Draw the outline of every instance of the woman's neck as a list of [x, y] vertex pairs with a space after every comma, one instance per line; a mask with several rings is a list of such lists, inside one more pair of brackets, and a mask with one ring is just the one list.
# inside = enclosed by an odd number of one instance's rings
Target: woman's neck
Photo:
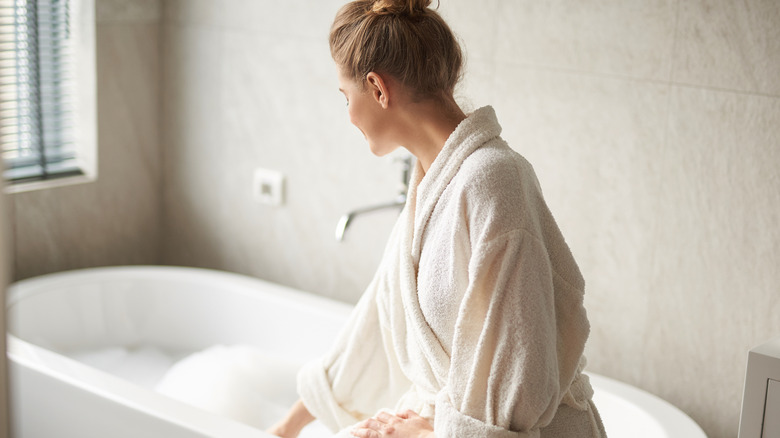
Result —
[[404, 115], [401, 119], [403, 125], [399, 131], [399, 143], [417, 158], [422, 168], [426, 173], [452, 133], [461, 121], [467, 117], [453, 99], [443, 103], [432, 100], [409, 104], [405, 107]]

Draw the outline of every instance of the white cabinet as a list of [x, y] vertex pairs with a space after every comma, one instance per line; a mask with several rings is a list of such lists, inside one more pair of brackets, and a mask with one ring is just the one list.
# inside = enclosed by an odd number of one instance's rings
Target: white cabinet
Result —
[[780, 337], [750, 350], [748, 359], [740, 421], [739, 438], [780, 438]]
[[761, 438], [776, 438], [780, 437], [780, 381], [771, 379], [768, 379], [767, 394], [764, 415], [763, 433]]

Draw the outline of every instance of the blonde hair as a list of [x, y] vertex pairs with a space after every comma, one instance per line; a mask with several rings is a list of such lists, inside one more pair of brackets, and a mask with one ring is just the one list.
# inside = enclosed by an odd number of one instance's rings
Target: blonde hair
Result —
[[432, 0], [355, 0], [343, 6], [334, 19], [329, 38], [331, 54], [335, 62], [349, 78], [364, 87], [367, 74], [373, 72], [388, 74], [403, 84], [416, 100], [447, 97], [452, 96], [455, 86], [460, 79], [462, 64], [462, 52], [454, 35], [446, 23], [437, 12], [429, 8]]

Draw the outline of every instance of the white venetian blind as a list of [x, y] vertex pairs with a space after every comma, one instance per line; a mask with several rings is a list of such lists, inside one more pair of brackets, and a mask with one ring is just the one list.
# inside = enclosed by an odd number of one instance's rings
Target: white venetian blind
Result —
[[80, 173], [75, 159], [73, 125], [73, 76], [74, 68], [69, 16], [69, 0], [0, 0], [0, 128], [0, 140], [5, 168], [4, 176], [10, 181], [26, 181]]

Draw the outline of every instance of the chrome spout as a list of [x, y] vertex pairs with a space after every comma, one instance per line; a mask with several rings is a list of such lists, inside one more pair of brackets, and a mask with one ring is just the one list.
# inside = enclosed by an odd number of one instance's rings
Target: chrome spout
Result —
[[401, 183], [399, 187], [399, 193], [395, 199], [391, 202], [362, 208], [349, 212], [341, 217], [337, 225], [335, 233], [335, 237], [338, 242], [343, 242], [344, 234], [354, 218], [363, 214], [386, 209], [395, 208], [402, 209], [406, 203], [408, 187], [411, 172], [412, 160], [411, 154], [402, 158], [398, 158], [394, 161], [402, 163], [402, 168]]
[[344, 234], [354, 218], [359, 215], [385, 209], [395, 208], [402, 209], [406, 202], [406, 194], [404, 193], [398, 195], [394, 201], [387, 203], [366, 207], [349, 212], [341, 217], [337, 225], [335, 233], [335, 237], [338, 242], [343, 242]]

